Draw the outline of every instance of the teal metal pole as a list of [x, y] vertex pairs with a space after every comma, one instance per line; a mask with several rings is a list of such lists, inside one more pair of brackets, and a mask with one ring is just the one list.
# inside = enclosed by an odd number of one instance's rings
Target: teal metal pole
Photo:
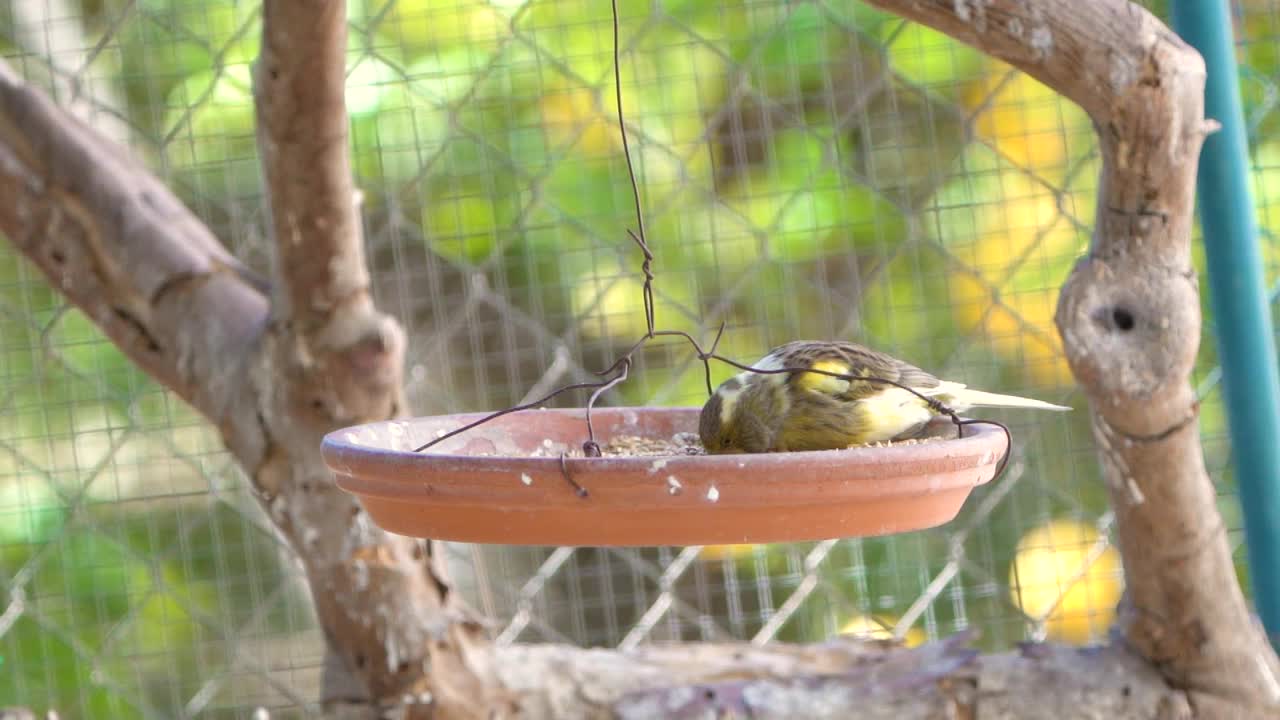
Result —
[[1242, 509], [1255, 607], [1274, 645], [1280, 641], [1280, 387], [1271, 313], [1264, 284], [1261, 254], [1250, 185], [1246, 135], [1240, 98], [1231, 11], [1228, 0], [1173, 0], [1172, 7], [1175, 30], [1201, 53], [1207, 66], [1206, 115], [1222, 124], [1221, 130], [1207, 137], [1200, 160], [1198, 183], [1199, 212], [1205, 244], [1210, 295], [1223, 374], [1223, 389]]

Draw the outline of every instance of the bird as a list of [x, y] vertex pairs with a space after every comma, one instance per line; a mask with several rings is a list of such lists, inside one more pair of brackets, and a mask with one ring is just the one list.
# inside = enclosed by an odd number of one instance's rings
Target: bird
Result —
[[943, 380], [913, 365], [876, 350], [846, 341], [794, 341], [774, 348], [752, 367], [763, 372], [745, 370], [721, 383], [701, 409], [698, 432], [707, 453], [714, 454], [828, 450], [914, 438], [934, 418], [945, 415], [944, 408], [958, 414], [975, 407], [1016, 408], [1067, 411], [1071, 408], [1034, 399], [975, 390], [959, 382]]

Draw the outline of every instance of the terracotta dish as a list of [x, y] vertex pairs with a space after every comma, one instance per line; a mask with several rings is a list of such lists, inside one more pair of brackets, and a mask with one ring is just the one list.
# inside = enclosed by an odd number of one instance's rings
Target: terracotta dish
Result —
[[[378, 526], [397, 534], [454, 541], [530, 545], [640, 546], [786, 542], [895, 533], [940, 525], [954, 518], [973, 487], [990, 481], [1007, 446], [1000, 429], [984, 425], [966, 427], [964, 438], [956, 438], [954, 426], [944, 425], [947, 438], [911, 444], [827, 451], [741, 455], [682, 455], [587, 458], [580, 455], [586, 429], [583, 410], [544, 409], [510, 414], [444, 441], [422, 454], [411, 449], [482, 416], [474, 413], [359, 425], [328, 434], [321, 449], [341, 488], [358, 496]], [[601, 445], [618, 436], [670, 438], [676, 433], [696, 431], [699, 408], [599, 408], [591, 414]], [[572, 479], [588, 492], [582, 498], [564, 477], [560, 455], [564, 450], [579, 454], [563, 461]]]

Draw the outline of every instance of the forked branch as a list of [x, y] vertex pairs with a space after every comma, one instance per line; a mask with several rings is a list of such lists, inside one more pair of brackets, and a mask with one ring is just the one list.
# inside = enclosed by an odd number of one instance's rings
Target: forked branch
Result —
[[1063, 287], [1056, 318], [1070, 366], [1090, 400], [1096, 445], [1113, 504], [1128, 586], [1120, 620], [1123, 639], [1160, 669], [1173, 686], [1187, 689], [1194, 708], [1204, 717], [1275, 717], [1280, 715], [1280, 663], [1250, 613], [1236, 578], [1225, 527], [1203, 460], [1196, 417], [1198, 404], [1189, 380], [1200, 343], [1199, 296], [1190, 254], [1195, 180], [1202, 141], [1215, 124], [1204, 118], [1205, 69], [1201, 57], [1150, 13], [1128, 0], [1089, 0], [1069, 3], [1050, 0], [870, 0], [874, 4], [945, 32], [1033, 75], [1088, 112], [1097, 128], [1103, 163], [1093, 244]]

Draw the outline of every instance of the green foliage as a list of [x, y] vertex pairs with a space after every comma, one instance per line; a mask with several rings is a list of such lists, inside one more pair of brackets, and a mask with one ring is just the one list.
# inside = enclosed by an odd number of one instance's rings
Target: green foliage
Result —
[[[220, 503], [177, 504], [152, 501], [153, 510], [140, 512], [103, 505], [86, 506], [59, 528], [29, 542], [9, 542], [0, 546], [0, 587], [11, 593], [17, 580], [27, 609], [19, 621], [0, 641], [0, 653], [8, 667], [0, 676], [0, 705], [24, 703], [40, 707], [77, 708], [80, 713], [100, 712], [109, 717], [142, 717], [171, 714], [168, 686], [200, 687], [208, 668], [234, 659], [219, 655], [232, 647], [209, 642], [211, 635], [287, 626], [288, 613], [305, 606], [307, 599], [286, 591], [285, 600], [267, 608], [263, 618], [253, 620], [262, 591], [246, 592], [252, 588], [271, 589], [286, 581], [286, 569], [277, 566], [275, 540], [232, 509]], [[129, 684], [139, 671], [152, 679], [142, 696]]]

